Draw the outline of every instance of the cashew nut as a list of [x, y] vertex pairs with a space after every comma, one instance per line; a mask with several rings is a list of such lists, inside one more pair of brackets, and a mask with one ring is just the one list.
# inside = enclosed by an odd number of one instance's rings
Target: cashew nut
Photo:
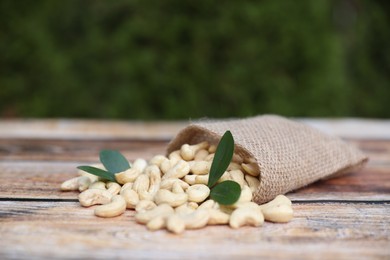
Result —
[[161, 172], [159, 168], [155, 165], [149, 165], [145, 170], [145, 175], [146, 173], [149, 177], [150, 182], [148, 192], [151, 196], [152, 198], [160, 188], [161, 180]]
[[186, 191], [186, 192], [188, 195], [188, 199], [189, 201], [198, 202], [202, 202], [210, 195], [210, 191], [209, 187], [203, 184], [197, 184], [190, 186]]
[[148, 211], [158, 206], [152, 201], [148, 200], [142, 200], [140, 201], [139, 201], [135, 208], [135, 211], [139, 213], [142, 212]]
[[207, 185], [209, 177], [209, 174], [205, 174], [207, 175], [194, 175], [196, 176], [195, 179], [195, 184], [202, 184]]
[[79, 188], [78, 179], [79, 181], [80, 176], [78, 176], [65, 181], [61, 184], [61, 190], [64, 191], [71, 191], [78, 190]]
[[107, 182], [106, 185], [107, 191], [114, 195], [120, 194], [119, 193], [121, 189], [121, 187], [118, 183], [114, 182]]
[[206, 149], [202, 149], [197, 152], [196, 153], [194, 159], [194, 161], [204, 161], [204, 160], [209, 154], [209, 153]]
[[135, 219], [138, 223], [145, 224], [156, 217], [165, 217], [170, 215], [174, 213], [174, 210], [170, 205], [166, 204], [162, 204], [148, 211], [141, 212], [137, 212], [136, 216], [135, 214]]
[[191, 161], [190, 164], [190, 171], [192, 174], [199, 175], [203, 175], [209, 173], [211, 165], [211, 162], [205, 161]]
[[184, 181], [188, 184], [191, 185], [196, 184], [195, 180], [197, 176], [198, 175], [187, 175], [184, 177]]
[[215, 145], [210, 145], [208, 151], [210, 154], [213, 153], [217, 152], [216, 151], [217, 146]]
[[197, 209], [192, 213], [181, 217], [185, 224], [185, 228], [188, 229], [198, 229], [203, 227], [207, 225], [210, 216], [209, 211], [210, 210], [202, 209]]
[[183, 159], [187, 161], [193, 160], [197, 152], [202, 149], [207, 149], [209, 145], [208, 142], [201, 142], [201, 143], [194, 145], [183, 144], [181, 148], [180, 153]]
[[157, 165], [155, 166], [160, 167], [162, 162], [167, 159], [164, 155], [157, 155], [153, 157], [149, 162], [150, 165]]
[[201, 209], [210, 209], [215, 208], [213, 207], [217, 204], [216, 203], [214, 200], [210, 199], [206, 201], [205, 201], [201, 204], [200, 204], [198, 208]]
[[118, 173], [115, 174], [115, 178], [117, 182], [121, 184], [125, 184], [130, 182], [134, 182], [137, 178], [142, 172], [137, 168], [131, 167], [133, 168], [128, 169], [125, 171]]
[[181, 178], [188, 174], [190, 170], [190, 168], [189, 163], [183, 160], [180, 160], [177, 164], [170, 169], [163, 177], [164, 179], [169, 178]]
[[126, 203], [126, 208], [133, 209], [136, 207], [139, 202], [139, 197], [138, 193], [133, 190], [129, 188], [126, 189], [122, 191], [121, 194], [124, 199]]
[[179, 215], [184, 215], [189, 214], [195, 211], [195, 209], [194, 208], [189, 206], [188, 203], [186, 203], [184, 204], [179, 206], [175, 208], [175, 213]]
[[248, 174], [245, 174], [245, 179], [248, 185], [253, 193], [256, 191], [260, 184], [260, 182], [258, 178], [259, 177], [254, 177]]
[[168, 217], [163, 217], [160, 216], [156, 217], [147, 222], [146, 226], [149, 230], [153, 231], [161, 229], [165, 227], [166, 225], [166, 218]]
[[149, 182], [150, 184], [149, 176], [145, 174], [142, 174], [138, 176], [138, 177], [135, 181], [132, 187], [133, 190], [136, 191], [141, 199], [147, 199], [151, 200], [151, 198], [152, 197], [148, 196]]
[[262, 225], [264, 221], [264, 217], [260, 208], [244, 207], [240, 207], [233, 211], [233, 212], [230, 217], [229, 223], [230, 227], [236, 229], [242, 226], [248, 225], [255, 226], [260, 226]]
[[180, 184], [177, 182], [175, 182], [172, 187], [172, 192], [177, 194], [180, 193], [184, 193], [184, 191]]
[[185, 193], [174, 193], [168, 190], [162, 189], [160, 189], [156, 194], [154, 200], [157, 205], [163, 204], [167, 204], [173, 207], [176, 207], [181, 205], [188, 201], [188, 195]]
[[236, 208], [241, 204], [247, 202], [251, 202], [252, 198], [252, 194], [253, 196], [251, 189], [246, 185], [245, 184], [241, 190], [241, 193], [239, 199], [233, 204], [229, 206], [235, 208]]
[[[174, 178], [167, 178], [162, 180], [160, 185], [160, 189], [164, 189], [171, 190], [173, 186], [176, 182], [180, 184], [180, 185], [185, 191], [189, 186], [190, 185], [186, 182], [181, 180], [182, 179]], [[186, 177], [188, 176], [192, 176], [190, 175], [186, 175]]]
[[84, 191], [89, 188], [89, 187], [91, 183], [91, 179], [89, 177], [85, 176], [80, 176], [78, 179], [78, 189], [80, 192]]
[[240, 170], [240, 172], [242, 168], [241, 165], [235, 162], [231, 162], [228, 167], [227, 170], [229, 171], [236, 170]]
[[178, 234], [182, 233], [185, 229], [185, 224], [183, 219], [177, 214], [173, 214], [167, 217], [166, 224], [167, 230], [168, 230], [176, 234]]
[[171, 166], [172, 166], [176, 164], [180, 161], [184, 159], [182, 158], [179, 150], [176, 151], [174, 151], [169, 154], [168, 157], [170, 161]]
[[225, 224], [229, 223], [230, 217], [231, 216], [217, 209], [212, 208], [210, 209], [209, 210], [209, 217], [208, 224], [211, 225], [216, 225]]
[[232, 162], [238, 163], [236, 164], [239, 164], [243, 163], [244, 160], [243, 159], [240, 155], [235, 153], [234, 155], [233, 153]]
[[240, 185], [241, 188], [243, 188], [246, 184], [244, 177], [244, 173], [240, 170], [232, 170], [231, 172], [230, 170], [230, 174], [231, 180], [232, 180], [236, 182]]
[[125, 184], [121, 187], [120, 193], [121, 195], [124, 191], [124, 190], [128, 189], [132, 189], [133, 184], [134, 183], [130, 182]]
[[124, 199], [121, 195], [117, 195], [113, 196], [110, 203], [96, 207], [94, 211], [94, 215], [101, 217], [113, 217], [118, 216], [124, 213], [126, 209], [126, 203]]
[[79, 201], [82, 206], [87, 207], [94, 205], [101, 204], [105, 204], [110, 202], [112, 197], [112, 194], [106, 190], [98, 189], [88, 189], [80, 193], [78, 197]]
[[89, 189], [97, 189], [106, 190], [106, 183], [102, 182], [103, 181], [99, 181], [95, 182], [91, 184], [90, 183]]
[[142, 173], [145, 169], [147, 166], [148, 165], [146, 160], [141, 158], [137, 158], [139, 159], [136, 159], [133, 163], [131, 168], [136, 169], [140, 172]]
[[265, 204], [259, 206], [263, 214], [265, 219], [268, 221], [281, 223], [290, 221], [293, 217], [293, 210], [291, 205], [293, 204], [291, 202], [286, 196], [282, 195], [278, 195], [275, 199]]
[[241, 165], [245, 172], [252, 176], [256, 177], [260, 175], [260, 171], [258, 166], [257, 163], [242, 163]]

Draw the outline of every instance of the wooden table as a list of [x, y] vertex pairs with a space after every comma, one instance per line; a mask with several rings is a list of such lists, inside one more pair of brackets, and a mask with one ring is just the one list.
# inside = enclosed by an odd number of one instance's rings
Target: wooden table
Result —
[[116, 149], [121, 151], [131, 160], [141, 157], [148, 158], [163, 152], [167, 143], [179, 129], [187, 124], [183, 122], [134, 122], [58, 120], [0, 120], [0, 259], [13, 258], [98, 258], [187, 259], [191, 258], [230, 259], [257, 259], [261, 257], [268, 259], [286, 258], [299, 259], [368, 259], [390, 259], [390, 121], [366, 120], [326, 120], [300, 119], [305, 123], [342, 137], [360, 147], [371, 159], [364, 170], [311, 185], [306, 188], [287, 194], [292, 201], [295, 215], [292, 221], [286, 224], [265, 223], [261, 228], [245, 227], [234, 231], [226, 226], [212, 226], [198, 231], [187, 231], [181, 235], [174, 235], [164, 231], [151, 232], [133, 221], [133, 212], [128, 210], [121, 216], [109, 219], [94, 217], [92, 208], [82, 208], [77, 201], [78, 192], [60, 192], [59, 187], [61, 182], [76, 175], [76, 165], [98, 162], [98, 152], [102, 149]]

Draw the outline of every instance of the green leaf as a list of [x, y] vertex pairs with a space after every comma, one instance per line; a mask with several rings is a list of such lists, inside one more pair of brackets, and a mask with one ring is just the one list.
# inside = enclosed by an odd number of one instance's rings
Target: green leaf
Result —
[[116, 182], [115, 176], [114, 174], [101, 169], [90, 166], [78, 166], [80, 167], [76, 167], [79, 169], [89, 173], [100, 177], [107, 180], [111, 181]]
[[113, 173], [117, 173], [122, 172], [130, 168], [130, 165], [126, 158], [119, 152], [114, 150], [102, 150], [100, 153], [100, 160], [104, 166], [108, 171], [109, 172]]
[[222, 137], [217, 147], [214, 157], [210, 170], [208, 183], [208, 187], [212, 187], [219, 179], [224, 173], [231, 162], [234, 150], [234, 140], [232, 135], [230, 131], [226, 131]]
[[235, 203], [239, 198], [241, 193], [241, 189], [239, 184], [237, 182], [228, 180], [222, 182], [218, 184], [212, 188], [210, 194], [210, 198], [219, 203], [223, 205], [229, 205]]

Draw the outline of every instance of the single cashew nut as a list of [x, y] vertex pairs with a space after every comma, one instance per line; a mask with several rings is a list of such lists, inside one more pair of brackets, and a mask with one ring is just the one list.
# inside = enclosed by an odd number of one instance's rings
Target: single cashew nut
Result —
[[188, 201], [188, 195], [185, 193], [174, 193], [168, 190], [162, 189], [160, 189], [156, 194], [154, 200], [157, 205], [163, 204], [167, 204], [173, 207], [176, 207], [181, 205]]
[[202, 184], [207, 185], [209, 177], [209, 174], [205, 174], [207, 175], [194, 175], [196, 176], [195, 179], [195, 184]]
[[204, 175], [209, 173], [211, 165], [211, 162], [205, 161], [191, 161], [190, 164], [190, 171], [192, 174], [199, 175]]
[[216, 151], [217, 146], [215, 145], [210, 145], [208, 151], [210, 154], [213, 153], [217, 152]]
[[172, 187], [172, 192], [177, 194], [182, 193], [184, 193], [184, 191], [180, 184], [177, 182], [175, 182]]
[[140, 174], [133, 184], [132, 189], [137, 192], [141, 199], [144, 199], [144, 197], [147, 197], [147, 193], [149, 188], [150, 180], [149, 181], [149, 176], [145, 174]]
[[166, 217], [157, 216], [149, 221], [146, 225], [148, 229], [152, 231], [159, 230], [165, 227], [166, 225]]
[[231, 172], [230, 170], [230, 174], [231, 180], [232, 180], [236, 182], [240, 185], [240, 186], [242, 189], [245, 184], [246, 186], [246, 184], [244, 176], [244, 173], [240, 170], [232, 170]]
[[189, 206], [188, 203], [186, 203], [184, 204], [179, 206], [175, 208], [175, 213], [179, 215], [186, 215], [191, 213], [195, 211], [195, 209], [194, 208]]
[[133, 168], [128, 169], [125, 171], [118, 173], [115, 174], [115, 178], [117, 182], [121, 184], [125, 184], [130, 182], [134, 182], [142, 172], [142, 171], [137, 168], [131, 167]]
[[110, 202], [112, 197], [112, 194], [106, 190], [98, 189], [88, 189], [79, 194], [78, 198], [81, 205], [85, 207], [89, 207], [89, 206], [101, 204], [105, 204]]
[[79, 181], [80, 175], [79, 177], [75, 177], [65, 181], [61, 184], [61, 190], [64, 191], [71, 191], [78, 190], [79, 188], [78, 179]]
[[139, 159], [136, 159], [133, 163], [131, 168], [133, 169], [137, 169], [138, 171], [142, 173], [145, 169], [147, 166], [148, 165], [146, 160], [141, 158], [137, 158]]
[[265, 204], [259, 206], [263, 214], [265, 219], [272, 222], [282, 223], [290, 221], [293, 217], [293, 210], [291, 205], [293, 204], [291, 202], [286, 196], [282, 195], [278, 195], [275, 199]]
[[176, 234], [180, 234], [180, 233], [184, 232], [185, 228], [185, 223], [183, 219], [177, 214], [173, 214], [167, 217], [166, 224], [167, 230], [172, 232]]
[[91, 183], [89, 187], [89, 189], [97, 189], [106, 190], [106, 183], [105, 183], [101, 181], [96, 181], [98, 182]]
[[124, 190], [128, 189], [132, 189], [133, 183], [130, 182], [125, 184], [121, 187], [120, 193], [121, 195], [124, 191]]
[[232, 161], [233, 162], [238, 163], [236, 164], [240, 164], [244, 162], [243, 158], [238, 154], [233, 154]]
[[196, 184], [195, 180], [196, 180], [197, 175], [186, 175], [184, 178], [184, 180], [187, 184], [192, 185]]
[[148, 192], [152, 197], [155, 195], [160, 188], [161, 180], [161, 172], [159, 168], [155, 165], [149, 165], [145, 170], [145, 175], [146, 173], [149, 177], [150, 182]]
[[[177, 178], [165, 178], [167, 179], [163, 179], [160, 184], [160, 189], [163, 189], [172, 190], [174, 183], [179, 183], [181, 187], [185, 190], [189, 187], [189, 184], [182, 180]], [[192, 176], [190, 175], [186, 175], [186, 177], [188, 176]]]
[[201, 209], [210, 209], [214, 208], [214, 207], [216, 203], [214, 200], [210, 199], [206, 201], [205, 201], [201, 204], [200, 204], [198, 208]]
[[189, 173], [190, 169], [189, 163], [183, 160], [180, 160], [177, 164], [170, 169], [163, 177], [164, 179], [167, 178], [181, 178], [185, 176]]
[[188, 229], [198, 229], [203, 227], [207, 225], [210, 216], [209, 211], [210, 210], [202, 209], [197, 209], [192, 213], [184, 216], [180, 216], [184, 222], [185, 224], [185, 228]]
[[89, 187], [91, 183], [91, 179], [89, 177], [85, 176], [80, 176], [78, 179], [78, 189], [80, 192], [84, 191], [89, 188]]
[[208, 142], [205, 141], [195, 145], [192, 145], [184, 144], [181, 146], [180, 153], [183, 159], [187, 161], [193, 160], [195, 158], [195, 154], [200, 150], [203, 149], [207, 149], [209, 146]]
[[252, 176], [256, 177], [260, 175], [260, 171], [258, 166], [257, 163], [242, 163], [241, 165], [245, 172]]
[[209, 154], [208, 150], [204, 149], [199, 150], [195, 155], [194, 160], [195, 161], [204, 161], [205, 159]]
[[203, 184], [197, 184], [190, 186], [186, 191], [186, 192], [188, 195], [188, 199], [189, 201], [198, 202], [202, 202], [210, 195], [210, 191], [209, 187]]
[[180, 161], [184, 159], [182, 158], [179, 150], [176, 151], [172, 152], [168, 155], [168, 157], [170, 161], [171, 166], [175, 165], [176, 164]]
[[135, 219], [138, 223], [145, 224], [151, 220], [156, 217], [165, 217], [170, 215], [174, 213], [174, 210], [170, 205], [166, 204], [162, 204], [148, 211], [141, 212], [137, 212], [136, 216], [135, 214]]
[[153, 157], [149, 162], [150, 165], [157, 165], [155, 166], [160, 167], [162, 162], [167, 159], [164, 155], [157, 155]]
[[94, 211], [94, 215], [101, 217], [113, 217], [118, 216], [124, 213], [126, 209], [126, 203], [124, 199], [121, 195], [117, 195], [113, 196], [110, 203], [96, 207]]
[[264, 217], [260, 209], [261, 208], [241, 207], [233, 211], [233, 212], [230, 217], [229, 223], [230, 227], [236, 229], [242, 226], [248, 225], [255, 226], [260, 226], [262, 225], [264, 221]]
[[256, 191], [260, 184], [260, 182], [258, 178], [259, 177], [254, 177], [248, 174], [245, 174], [245, 179], [248, 185], [253, 193]]
[[230, 217], [231, 216], [217, 209], [212, 208], [210, 209], [209, 210], [209, 217], [208, 224], [211, 225], [216, 225], [225, 224], [229, 223]]
[[135, 211], [139, 213], [142, 212], [148, 211], [158, 206], [152, 201], [148, 200], [142, 200], [140, 201], [139, 201], [135, 208]]
[[249, 202], [251, 202], [252, 198], [252, 194], [253, 196], [251, 189], [250, 190], [249, 186], [246, 185], [241, 189], [241, 193], [239, 198], [234, 204], [230, 205], [231, 207], [235, 208], [242, 203]]
[[231, 162], [228, 167], [227, 170], [229, 171], [236, 170], [240, 170], [240, 172], [242, 168], [241, 165], [235, 162]]
[[121, 191], [121, 187], [118, 183], [114, 182], [107, 182], [106, 185], [107, 191], [111, 193], [113, 195], [117, 195]]
[[136, 207], [139, 202], [139, 197], [138, 193], [133, 190], [129, 188], [124, 190], [123, 189], [123, 193], [122, 191], [121, 194], [124, 199], [126, 203], [126, 208], [133, 209]]

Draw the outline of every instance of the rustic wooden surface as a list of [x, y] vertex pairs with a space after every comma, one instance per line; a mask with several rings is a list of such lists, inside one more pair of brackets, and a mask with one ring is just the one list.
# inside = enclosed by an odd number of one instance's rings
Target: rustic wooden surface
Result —
[[77, 192], [60, 192], [59, 183], [76, 175], [75, 167], [81, 164], [97, 162], [100, 149], [112, 148], [122, 151], [131, 161], [138, 157], [149, 158], [158, 153], [163, 153], [167, 142], [181, 127], [185, 126], [186, 122], [143, 122], [44, 120], [0, 120], [0, 259], [15, 258], [33, 259], [38, 258], [58, 259], [71, 258], [105, 258], [178, 259], [200, 258], [221, 259], [256, 259], [260, 257], [275, 259], [390, 259], [390, 120], [325, 120], [299, 119], [330, 134], [338, 135], [362, 149], [370, 158], [367, 167], [360, 171], [324, 181], [321, 181], [287, 195], [293, 201], [294, 219], [286, 224], [265, 223], [263, 227], [257, 228], [247, 227], [236, 230], [223, 226], [215, 226], [195, 231], [187, 231], [179, 236], [164, 231], [150, 232], [143, 226], [133, 222], [133, 211], [126, 211], [124, 215], [110, 219], [97, 218], [93, 214], [93, 209], [80, 207], [77, 201]]

